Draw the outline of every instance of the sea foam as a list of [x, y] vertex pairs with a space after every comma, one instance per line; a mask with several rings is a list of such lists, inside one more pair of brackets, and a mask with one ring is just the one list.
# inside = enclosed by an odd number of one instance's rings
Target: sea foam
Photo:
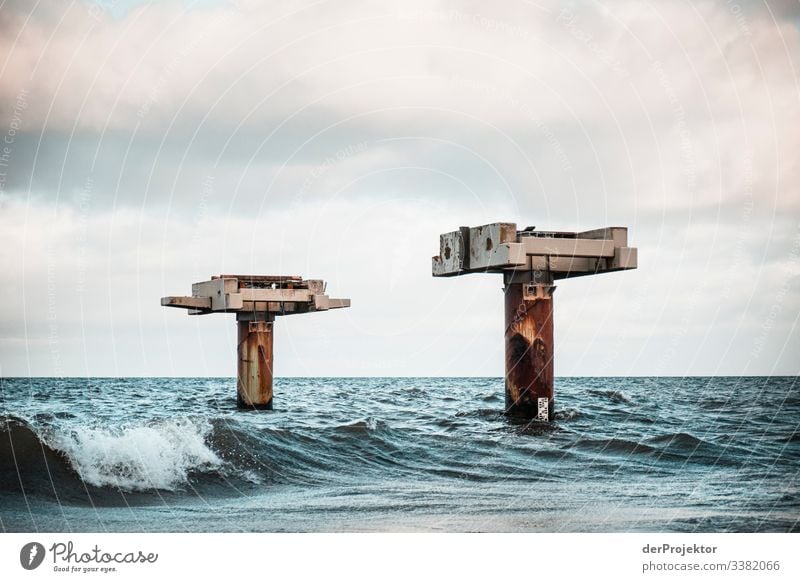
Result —
[[76, 427], [66, 433], [56, 434], [52, 437], [53, 445], [64, 453], [74, 469], [86, 483], [99, 487], [113, 487], [128, 491], [140, 491], [156, 489], [173, 490], [187, 483], [191, 472], [216, 470], [222, 466], [222, 460], [206, 445], [206, 438], [212, 429], [208, 421], [189, 419], [175, 419], [117, 429], [98, 427]]

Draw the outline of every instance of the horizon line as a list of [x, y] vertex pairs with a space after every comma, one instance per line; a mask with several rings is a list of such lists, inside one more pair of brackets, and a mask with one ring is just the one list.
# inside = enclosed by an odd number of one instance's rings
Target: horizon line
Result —
[[[735, 374], [651, 375], [637, 374], [635, 375], [565, 375], [555, 376], [556, 380], [560, 378], [800, 378], [800, 374], [759, 374], [753, 375]], [[35, 376], [12, 375], [6, 376], [0, 375], [0, 380], [13, 379], [124, 379], [132, 378], [145, 379], [196, 379], [200, 378], [227, 379], [236, 380], [237, 376], [221, 376], [205, 375], [201, 376], [165, 375], [91, 376], [66, 375], [62, 376], [50, 375]], [[375, 378], [387, 379], [446, 378], [504, 379], [504, 376], [456, 375], [389, 375], [385, 376], [375, 375], [341, 375], [319, 376], [284, 375], [275, 377], [275, 380], [286, 379], [307, 379], [311, 378], [332, 379]]]

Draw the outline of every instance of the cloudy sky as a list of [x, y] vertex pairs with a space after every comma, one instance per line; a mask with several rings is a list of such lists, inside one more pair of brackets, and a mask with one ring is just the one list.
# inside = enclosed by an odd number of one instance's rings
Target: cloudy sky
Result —
[[278, 319], [276, 326], [276, 375], [503, 375], [503, 303], [500, 277], [481, 275], [443, 280], [430, 277], [430, 257], [438, 252], [438, 234], [463, 226], [505, 221], [547, 229], [579, 230], [612, 225], [629, 226], [629, 242], [639, 248], [639, 270], [560, 282], [556, 296], [556, 373], [562, 375], [800, 374], [800, 5], [797, 0], [502, 2], [406, 0], [402, 2], [105, 0], [101, 1], [0, 0], [0, 351], [0, 375], [235, 375], [235, 325], [233, 316], [188, 317], [183, 311], [160, 308], [160, 296], [190, 294], [190, 284], [220, 273], [300, 274], [328, 280], [330, 295], [353, 298], [351, 310]]

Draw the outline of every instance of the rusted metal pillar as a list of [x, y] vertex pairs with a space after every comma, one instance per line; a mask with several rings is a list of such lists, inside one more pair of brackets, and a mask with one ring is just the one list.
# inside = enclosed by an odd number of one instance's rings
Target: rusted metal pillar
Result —
[[237, 319], [238, 333], [238, 364], [237, 387], [237, 404], [239, 408], [250, 408], [270, 411], [273, 407], [273, 318], [267, 314], [261, 314], [262, 318], [255, 320], [251, 318], [244, 319]]
[[506, 411], [508, 415], [543, 421], [551, 421], [554, 413], [553, 318], [553, 292], [555, 288], [552, 284], [507, 283], [505, 287], [505, 389]]

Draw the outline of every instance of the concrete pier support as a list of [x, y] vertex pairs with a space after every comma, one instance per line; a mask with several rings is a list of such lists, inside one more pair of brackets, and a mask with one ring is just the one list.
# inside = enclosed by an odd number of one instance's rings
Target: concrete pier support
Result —
[[462, 226], [457, 230], [441, 234], [439, 255], [432, 257], [432, 276], [437, 277], [453, 277], [471, 274], [503, 274], [505, 288], [505, 389], [506, 413], [511, 416], [548, 422], [554, 419], [553, 281], [634, 269], [638, 266], [638, 250], [628, 246], [627, 227], [609, 227], [579, 232], [557, 231], [541, 231], [532, 226], [520, 230], [515, 223], [493, 223], [475, 227]]
[[237, 320], [238, 332], [238, 347], [237, 404], [239, 408], [250, 408], [262, 410], [271, 410], [273, 403], [273, 328], [274, 322], [270, 320]]
[[554, 396], [553, 298], [554, 286], [545, 284], [530, 284], [512, 283], [505, 286], [505, 391], [506, 413], [513, 416], [544, 421], [552, 421], [554, 410]]
[[332, 298], [327, 295], [325, 282], [317, 279], [305, 280], [299, 276], [267, 275], [218, 275], [207, 281], [192, 284], [192, 296], [168, 296], [161, 299], [161, 306], [185, 309], [191, 315], [205, 315], [215, 313], [235, 313], [238, 327], [237, 404], [240, 409], [273, 410], [273, 325], [276, 317], [295, 314], [314, 313], [350, 307], [350, 299]]

